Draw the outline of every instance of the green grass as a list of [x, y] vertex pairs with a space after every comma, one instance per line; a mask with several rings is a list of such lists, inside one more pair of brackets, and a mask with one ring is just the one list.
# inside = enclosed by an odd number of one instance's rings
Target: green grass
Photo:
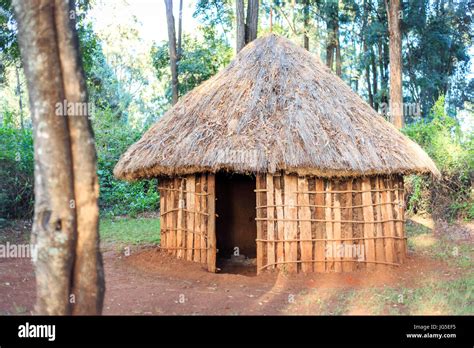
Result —
[[138, 218], [134, 219], [128, 218], [103, 218], [100, 222], [100, 233], [101, 239], [108, 242], [132, 244], [157, 244], [160, 240], [160, 223], [159, 219], [151, 218]]
[[365, 298], [365, 304], [372, 314], [377, 315], [385, 314], [392, 315], [424, 315], [428, 314], [451, 315], [472, 315], [474, 312], [474, 299], [473, 295], [474, 283], [474, 276], [470, 274], [458, 279], [447, 281], [429, 281], [419, 287], [414, 288], [394, 287], [364, 289], [356, 292], [357, 296]]

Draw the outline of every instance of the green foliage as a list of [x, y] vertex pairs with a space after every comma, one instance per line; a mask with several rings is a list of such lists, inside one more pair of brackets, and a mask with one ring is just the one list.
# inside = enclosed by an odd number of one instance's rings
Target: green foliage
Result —
[[[424, 114], [428, 112], [441, 95], [446, 95], [450, 96], [448, 103], [460, 108], [468, 98], [468, 89], [464, 87], [468, 82], [465, 78], [469, 68], [468, 64], [470, 57], [468, 50], [472, 45], [472, 4], [469, 0], [449, 1], [434, 1], [419, 0], [407, 2], [404, 8], [403, 28], [406, 35], [406, 42], [403, 54], [404, 72], [408, 78], [406, 84], [410, 92], [409, 101], [420, 103]], [[462, 74], [462, 79], [455, 79], [457, 74]]]
[[34, 167], [32, 134], [31, 130], [23, 130], [14, 128], [9, 125], [8, 121], [4, 120], [4, 124], [0, 126], [0, 218], [22, 218], [31, 217], [33, 210], [33, 173]]
[[16, 37], [16, 26], [13, 14], [13, 10], [11, 4], [11, 0], [0, 0], [0, 83], [3, 81], [5, 68], [6, 66], [18, 61], [20, 56], [18, 44]]
[[474, 200], [472, 189], [474, 174], [474, 134], [463, 134], [457, 120], [447, 115], [444, 109], [446, 99], [442, 95], [432, 108], [429, 121], [422, 119], [417, 122], [407, 126], [404, 130], [405, 134], [422, 146], [435, 162], [442, 175], [441, 179], [413, 176], [407, 179], [407, 187], [409, 191], [409, 208], [411, 212], [423, 211], [432, 213], [437, 217], [451, 220], [459, 217], [470, 219], [474, 218], [473, 210]]
[[[183, 35], [183, 51], [178, 66], [179, 95], [182, 96], [217, 73], [219, 69], [228, 64], [232, 55], [232, 50], [228, 44], [222, 39], [216, 38], [216, 33], [214, 28], [210, 27], [203, 28], [204, 40], [199, 40], [188, 35]], [[168, 101], [171, 101], [171, 79], [169, 65], [169, 51], [167, 41], [160, 44], [155, 44], [151, 51], [153, 65], [156, 71], [157, 77], [168, 82], [167, 87], [166, 94]]]
[[118, 180], [113, 176], [113, 169], [121, 154], [131, 145], [140, 138], [143, 130], [136, 129], [122, 122], [117, 122], [114, 117], [112, 112], [106, 110], [104, 111], [99, 111], [93, 123], [95, 134], [98, 157], [98, 174], [100, 186], [100, 205], [101, 211], [107, 215], [121, 215], [130, 214], [132, 217], [141, 212], [157, 210], [159, 201], [159, 196], [156, 189], [157, 185], [156, 180], [144, 180], [134, 183], [130, 183]]

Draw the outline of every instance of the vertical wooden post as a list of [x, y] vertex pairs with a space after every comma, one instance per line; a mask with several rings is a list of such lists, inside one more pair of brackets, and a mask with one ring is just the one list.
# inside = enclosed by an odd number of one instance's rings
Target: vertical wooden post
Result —
[[[397, 220], [403, 220], [401, 221], [397, 221], [395, 225], [396, 237], [405, 237], [404, 228], [404, 221], [403, 223], [404, 215], [404, 195], [402, 190], [403, 188], [403, 178], [400, 177], [395, 180], [396, 184], [394, 188], [396, 188], [394, 193], [395, 197], [395, 203], [396, 203], [393, 207]], [[398, 253], [398, 257], [399, 263], [403, 263], [405, 259], [406, 255], [406, 239], [397, 239]]]
[[[209, 215], [202, 215], [201, 218], [201, 263], [207, 263], [207, 251], [209, 247], [208, 236], [209, 236], [208, 225], [210, 217], [208, 209], [208, 195], [209, 194], [208, 187], [207, 174], [202, 173], [201, 176], [201, 192], [207, 194], [207, 196], [203, 194], [200, 198], [201, 206], [201, 210]], [[214, 223], [215, 226], [215, 220]]]
[[185, 244], [186, 260], [191, 261], [193, 260], [193, 254], [195, 230], [194, 219], [195, 221], [195, 174], [187, 175], [186, 182], [186, 207], [187, 211], [186, 216], [186, 240]]
[[173, 178], [175, 179], [170, 179], [170, 189], [171, 187], [169, 198], [169, 210], [174, 210], [170, 214], [170, 220], [167, 221], [170, 222], [169, 239], [168, 247], [170, 248], [170, 252], [172, 255], [176, 255], [177, 249], [176, 251], [177, 243], [176, 245], [177, 235], [178, 213], [176, 209], [178, 208], [179, 200], [179, 195], [177, 190], [179, 182], [177, 178]]
[[[322, 221], [325, 217], [324, 207], [323, 209], [325, 197], [324, 193], [315, 193], [315, 205], [317, 206], [315, 210], [315, 218]], [[315, 242], [315, 259], [319, 261], [325, 261], [325, 242], [320, 240]], [[324, 239], [326, 234], [325, 233], [325, 228], [324, 223], [320, 222], [316, 222], [316, 239]], [[315, 178], [315, 192], [322, 192], [325, 190], [324, 179], [320, 178]], [[315, 267], [316, 272], [325, 272], [325, 262], [316, 262]]]
[[[353, 179], [349, 178], [347, 181], [347, 187], [346, 191], [349, 191], [345, 195], [345, 201], [346, 205], [345, 214], [347, 221], [353, 221], [353, 207], [352, 196], [353, 184], [352, 186]], [[353, 223], [349, 222], [345, 224], [344, 235], [345, 238], [354, 238], [353, 231]], [[354, 262], [343, 262], [343, 272], [350, 272], [354, 270]], [[352, 253], [356, 250], [355, 245], [355, 240], [345, 240], [344, 243], [344, 249], [347, 250], [346, 246], [350, 245]], [[346, 260], [353, 260], [355, 256], [359, 256], [357, 255], [351, 254], [349, 258], [348, 255], [345, 255]]]
[[216, 199], [215, 188], [215, 174], [208, 174], [208, 194], [209, 192], [208, 201], [208, 214], [209, 212], [207, 229], [208, 231], [208, 246], [207, 255], [208, 271], [215, 273], [216, 271], [216, 234], [215, 217], [216, 219], [215, 210]]
[[[333, 209], [334, 213], [333, 234], [333, 238], [338, 240], [332, 244], [337, 247], [332, 249], [336, 254], [334, 255], [336, 260], [340, 260], [342, 258], [339, 254], [341, 251], [341, 245], [344, 246], [341, 240], [341, 212], [340, 193], [333, 193], [334, 201], [334, 207]], [[335, 272], [342, 272], [342, 262], [335, 261], [334, 268]], [[336, 188], [341, 186], [336, 184]]]
[[276, 243], [277, 255], [278, 268], [282, 269], [284, 265], [281, 263], [285, 261], [284, 244], [282, 241], [285, 237], [285, 225], [283, 220], [284, 218], [283, 200], [282, 179], [281, 175], [279, 175], [274, 177], [275, 200], [277, 221], [276, 220], [277, 235], [277, 239], [280, 241]]
[[195, 187], [194, 204], [194, 208], [196, 212], [194, 215], [195, 216], [194, 223], [194, 245], [195, 247], [193, 259], [196, 263], [201, 261], [201, 233], [203, 233], [201, 227], [202, 212], [201, 203], [201, 174], [196, 174], [195, 179]]
[[[162, 249], [166, 248], [166, 230], [167, 228], [165, 220], [166, 218], [166, 213], [164, 216], [163, 213], [166, 212], [166, 207], [165, 190], [159, 190], [160, 200], [160, 245]], [[166, 186], [165, 181], [164, 179], [159, 179], [158, 187], [164, 187]]]
[[371, 270], [375, 269], [375, 246], [374, 239], [370, 239], [374, 236], [374, 226], [373, 222], [374, 220], [373, 205], [371, 191], [371, 187], [370, 178], [366, 177], [362, 179], [362, 204], [364, 205], [363, 209], [364, 223], [365, 221], [363, 228], [364, 238], [369, 238], [364, 240], [365, 256], [367, 261], [369, 261], [367, 264], [367, 269]]
[[292, 175], [284, 174], [285, 204], [284, 208], [285, 222], [285, 239], [289, 240], [285, 244], [285, 261], [291, 261], [286, 264], [286, 269], [291, 273], [296, 273], [298, 269], [296, 261], [297, 261], [297, 242], [295, 241], [297, 238], [297, 228], [298, 224], [297, 217], [297, 179], [296, 175]]
[[309, 187], [307, 178], [303, 177], [298, 177], [298, 217], [299, 221], [300, 237], [301, 240], [305, 240], [300, 242], [301, 248], [301, 254], [302, 264], [301, 268], [303, 272], [313, 272], [312, 253], [312, 241], [310, 241], [312, 237], [311, 230], [311, 213], [309, 205]]
[[[262, 220], [263, 216], [263, 209], [257, 209], [256, 213], [256, 217], [259, 219], [256, 224], [257, 232], [257, 240], [259, 240], [256, 245], [257, 261], [257, 274], [261, 274], [261, 268], [265, 265], [264, 255], [264, 251], [265, 243], [261, 240], [263, 239], [264, 221]], [[263, 206], [263, 194], [266, 194], [261, 190], [264, 190], [266, 185], [265, 184], [265, 174], [256, 174], [256, 206]]]
[[[275, 240], [275, 212], [274, 187], [274, 182], [273, 184], [274, 177], [270, 174], [266, 174], [266, 180], [267, 210], [267, 240], [268, 238], [267, 247], [267, 263], [272, 264], [276, 262], [275, 244], [274, 240]], [[268, 267], [272, 269], [275, 268], [274, 264], [273, 266]]]
[[[376, 251], [375, 260], [381, 262], [385, 262], [385, 258], [384, 239], [380, 238], [384, 236], [384, 230], [385, 224], [380, 221], [385, 220], [383, 217], [383, 213], [381, 195], [379, 191], [383, 191], [383, 184], [380, 177], [376, 176], [374, 179], [375, 183], [374, 188], [375, 188], [373, 196], [375, 197], [374, 202], [375, 213], [377, 223], [375, 225], [375, 235], [378, 237], [375, 241], [375, 247]], [[379, 268], [383, 268], [385, 266], [382, 264], [375, 265]]]
[[389, 183], [384, 180], [385, 179], [380, 178], [380, 186], [383, 191], [381, 196], [382, 210], [382, 218], [388, 222], [384, 223], [383, 235], [390, 238], [385, 238], [385, 249], [386, 261], [389, 262], [396, 263], [397, 259], [394, 245], [396, 241], [391, 237], [395, 237], [395, 224], [393, 220], [393, 208]]
[[[325, 239], [333, 239], [334, 237], [332, 219], [333, 221], [332, 212], [332, 183], [330, 179], [327, 182], [325, 198], [325, 206], [326, 206], [325, 210], [326, 230]], [[327, 241], [324, 252], [326, 256], [326, 271], [332, 271], [334, 266], [334, 245], [335, 245], [334, 241]]]
[[177, 225], [177, 258], [184, 258], [185, 254], [184, 249], [186, 241], [186, 236], [185, 232], [186, 226], [186, 222], [184, 209], [186, 209], [186, 204], [184, 191], [185, 191], [185, 178], [179, 178], [179, 198], [178, 202]]
[[[405, 207], [405, 198], [404, 183], [402, 178], [400, 181], [401, 191], [400, 196], [401, 194], [401, 202], [403, 203], [401, 209], [401, 217], [402, 221], [400, 222], [402, 231], [402, 236], [405, 237], [405, 225], [404, 221]], [[403, 260], [405, 260], [405, 258], [408, 252], [408, 247], [406, 239], [402, 239], [404, 253], [403, 254]]]
[[[360, 206], [352, 210], [352, 216], [354, 221], [364, 221], [363, 210], [362, 194], [359, 192], [355, 192], [352, 198], [352, 202], [354, 206]], [[357, 256], [357, 263], [353, 263], [353, 269], [356, 270], [363, 268], [364, 270], [366, 267], [366, 263], [358, 261], [365, 261], [367, 256], [365, 249], [365, 240], [356, 240], [357, 246], [357, 252], [359, 253]], [[353, 236], [356, 238], [364, 238], [364, 224], [358, 223], [354, 223], [352, 226]], [[355, 178], [352, 183], [352, 189], [355, 191], [360, 191], [362, 190], [361, 186], [362, 178]]]

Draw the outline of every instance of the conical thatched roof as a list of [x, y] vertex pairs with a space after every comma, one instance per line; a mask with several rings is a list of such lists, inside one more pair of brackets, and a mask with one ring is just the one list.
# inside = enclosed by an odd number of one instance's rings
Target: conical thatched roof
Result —
[[320, 176], [354, 176], [386, 173], [438, 173], [435, 164], [419, 146], [400, 133], [393, 125], [386, 121], [313, 55], [284, 38], [270, 35], [256, 40], [245, 47], [225, 69], [187, 94], [123, 154], [114, 171], [118, 178], [131, 180], [162, 175], [170, 175], [223, 170], [245, 173], [287, 171], [303, 175], [312, 174]]

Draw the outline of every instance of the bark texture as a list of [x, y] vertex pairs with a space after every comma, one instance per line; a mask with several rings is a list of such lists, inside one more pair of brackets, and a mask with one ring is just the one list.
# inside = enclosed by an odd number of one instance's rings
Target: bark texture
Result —
[[74, 1], [38, 0], [24, 1], [18, 0], [13, 2], [18, 25], [19, 44], [26, 77], [33, 120], [35, 159], [35, 212], [31, 243], [36, 244], [37, 256], [35, 261], [37, 288], [37, 303], [35, 309], [37, 314], [62, 315], [74, 313], [83, 314], [100, 314], [102, 310], [104, 283], [98, 233], [98, 183], [96, 173], [96, 157], [93, 136], [88, 115], [79, 115], [58, 113], [58, 103], [88, 103], [81, 60], [78, 51], [74, 19]]

